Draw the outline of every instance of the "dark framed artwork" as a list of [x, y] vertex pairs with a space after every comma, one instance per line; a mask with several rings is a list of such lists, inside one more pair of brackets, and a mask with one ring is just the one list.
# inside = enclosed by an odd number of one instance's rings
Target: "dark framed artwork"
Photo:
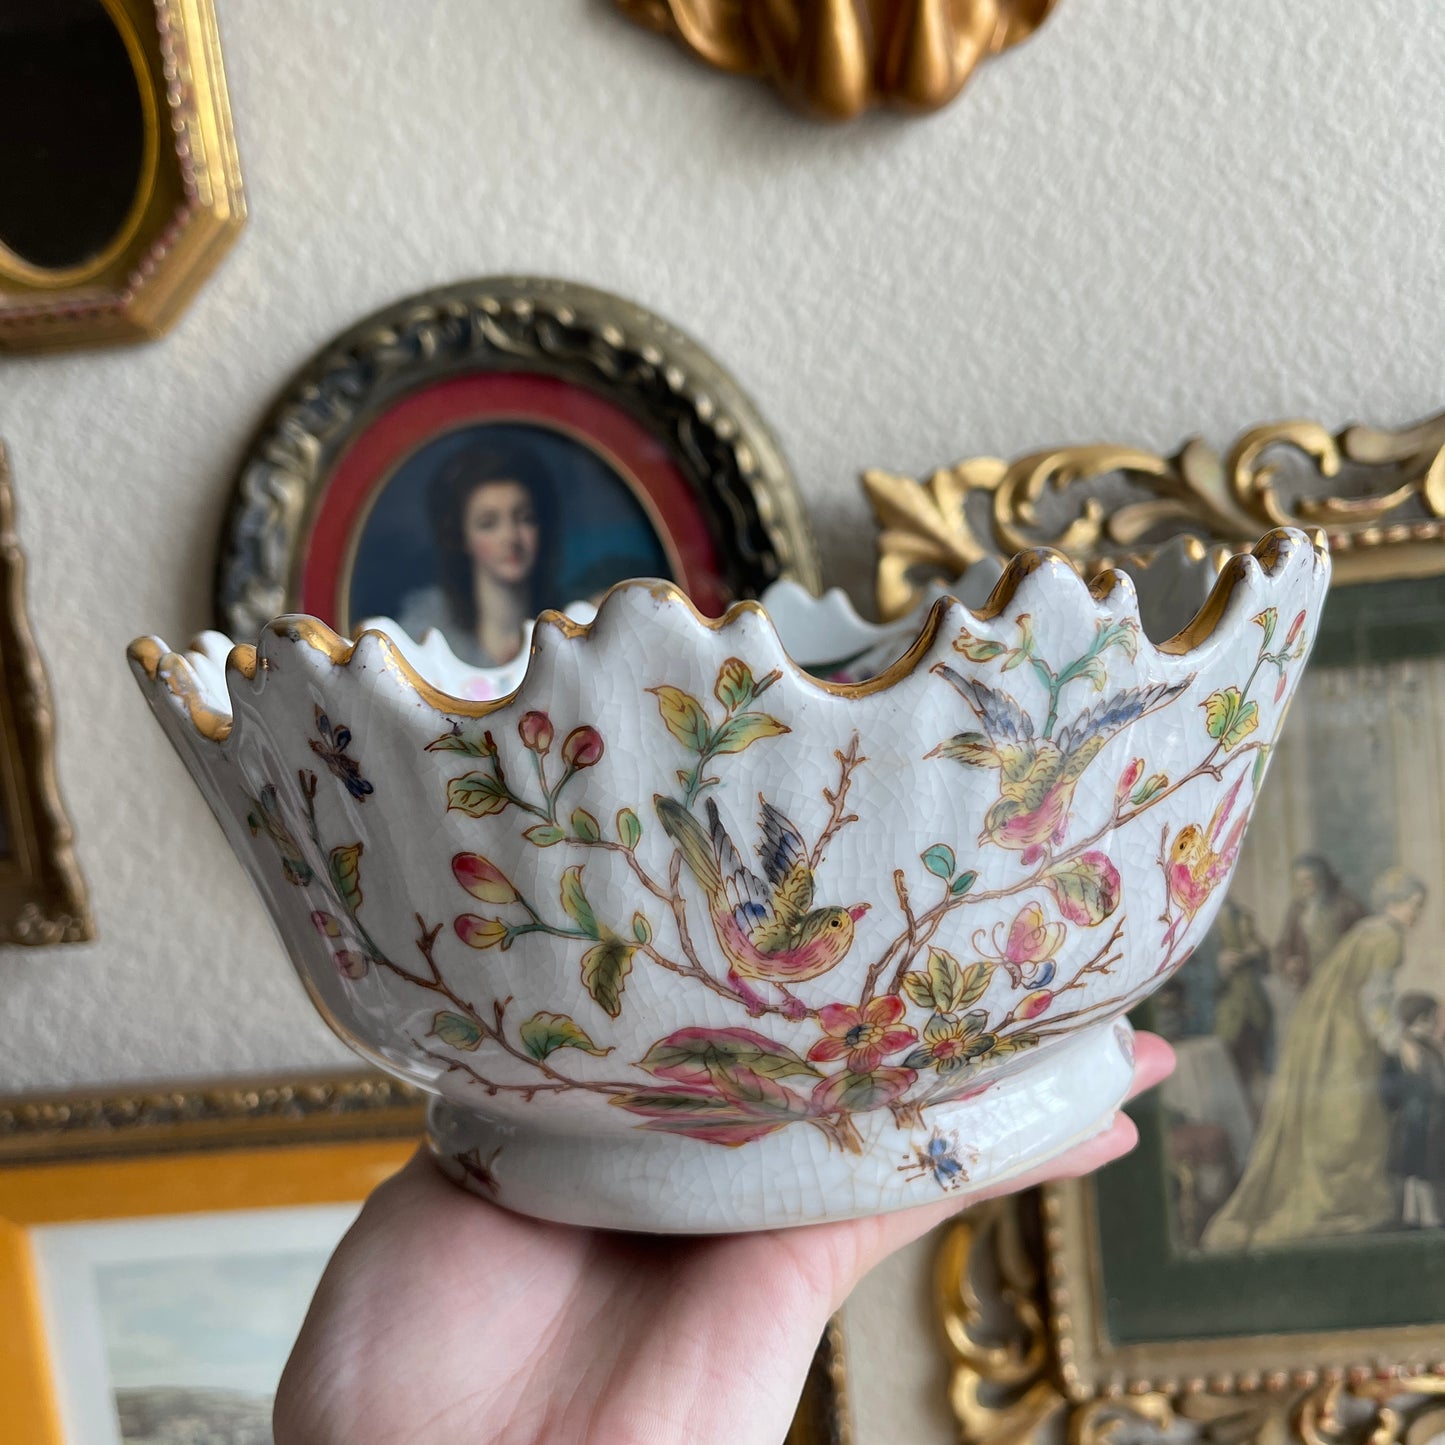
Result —
[[520, 645], [516, 623], [544, 609], [597, 600], [617, 580], [652, 575], [676, 582], [710, 615], [786, 576], [816, 587], [817, 564], [795, 485], [776, 443], [750, 402], [711, 358], [661, 319], [606, 293], [558, 281], [493, 277], [399, 302], [336, 339], [291, 384], [261, 429], [242, 467], [221, 550], [217, 605], [223, 627], [238, 639], [253, 637], [270, 618], [285, 611], [307, 611], [346, 634], [368, 617], [390, 617], [415, 635], [437, 627], [464, 662], [490, 667], [509, 661]]
[[1268, 524], [1321, 525], [1330, 539], [1336, 572], [1320, 630], [1218, 920], [1190, 961], [1140, 1011], [1136, 1023], [1171, 1038], [1180, 1060], [1173, 1078], [1133, 1107], [1140, 1147], [1096, 1176], [984, 1207], [952, 1230], [938, 1264], [938, 1284], [953, 1366], [952, 1399], [966, 1439], [991, 1443], [1047, 1436], [1062, 1416], [1076, 1445], [1195, 1429], [1208, 1441], [1387, 1445], [1436, 1439], [1445, 1421], [1445, 873], [1445, 415], [1393, 433], [1353, 426], [1335, 436], [1307, 421], [1254, 428], [1223, 458], [1193, 441], [1172, 458], [1107, 447], [1052, 449], [1009, 464], [976, 458], [919, 484], [874, 473], [870, 485], [885, 528], [878, 582], [896, 604], [962, 554], [1039, 531], [1090, 569], [1147, 563], [1168, 543], [1171, 557], [1223, 558]]
[[54, 759], [54, 712], [46, 673], [28, 618], [25, 561], [15, 528], [14, 500], [7, 455], [0, 445], [0, 943], [34, 945], [82, 942], [95, 936], [85, 889], [73, 849], [73, 832], [59, 792]]

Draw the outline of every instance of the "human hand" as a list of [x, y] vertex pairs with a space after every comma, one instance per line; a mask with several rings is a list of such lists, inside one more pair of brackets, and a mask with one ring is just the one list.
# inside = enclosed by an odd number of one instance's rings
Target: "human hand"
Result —
[[[274, 1414], [275, 1445], [648, 1445], [686, 1441], [693, 1445], [776, 1445], [785, 1436], [813, 1353], [827, 1320], [871, 1267], [969, 1205], [1053, 1179], [1081, 1176], [1130, 1151], [1138, 1136], [1132, 1122], [1120, 1115], [1107, 1130], [1039, 1170], [997, 1189], [873, 1218], [730, 1236], [662, 1237], [577, 1229], [519, 1216], [459, 1190], [422, 1153], [374, 1192], [328, 1266], [281, 1381]], [[1172, 1069], [1173, 1053], [1161, 1039], [1138, 1037], [1133, 1095], [1160, 1082]]]

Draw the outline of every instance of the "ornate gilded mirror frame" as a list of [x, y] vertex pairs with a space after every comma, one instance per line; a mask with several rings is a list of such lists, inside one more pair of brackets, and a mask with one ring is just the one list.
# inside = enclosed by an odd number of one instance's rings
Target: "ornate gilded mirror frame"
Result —
[[0, 446], [0, 943], [34, 945], [79, 942], [94, 936], [85, 890], [72, 849], [72, 831], [59, 795], [54, 766], [53, 710], [45, 671], [30, 628], [26, 605], [25, 562], [15, 529], [14, 503], [6, 454]]
[[[1084, 1178], [981, 1206], [945, 1232], [934, 1283], [951, 1369], [950, 1400], [964, 1441], [989, 1445], [1065, 1439], [1069, 1445], [1104, 1445], [1113, 1440], [1201, 1439], [1219, 1445], [1422, 1445], [1445, 1431], [1445, 1323], [1220, 1334], [1120, 1342], [1111, 1337], [1110, 1316], [1120, 1280], [1105, 1276], [1099, 1224], [1104, 1205], [1099, 1180]], [[1222, 561], [1271, 526], [1322, 527], [1332, 544], [1336, 587], [1445, 577], [1445, 417], [1444, 413], [1394, 432], [1353, 425], [1335, 434], [1310, 421], [1291, 421], [1250, 428], [1222, 455], [1196, 438], [1170, 456], [1110, 445], [1053, 448], [1016, 459], [975, 458], [941, 469], [922, 481], [883, 471], [865, 473], [864, 484], [881, 528], [876, 584], [883, 616], [903, 616], [936, 581], [949, 582], [986, 557], [1042, 545], [1062, 550], [1090, 576], [1114, 565], [1146, 562], [1164, 543], [1183, 536], [1186, 554]], [[1168, 1286], [1151, 1276], [1141, 1286], [1157, 1294]], [[1163, 1311], [1179, 1303], [1159, 1295]]]
[[[0, 241], [0, 352], [60, 349], [136, 341], [161, 334], [173, 324], [237, 236], [246, 216], [213, 0], [97, 0], [116, 29], [135, 72], [144, 134], [138, 184], [131, 205], [108, 242], [77, 264], [46, 268], [31, 263]], [[67, 56], [56, 56], [57, 68], [67, 64]]]
[[[1293, 420], [1255, 426], [1242, 434], [1223, 456], [1201, 439], [1193, 437], [1171, 456], [1115, 445], [1083, 445], [1040, 450], [1009, 462], [990, 457], [969, 458], [920, 480], [877, 469], [864, 472], [863, 483], [880, 528], [876, 582], [878, 609], [885, 620], [905, 615], [933, 582], [950, 582], [981, 558], [1041, 546], [1057, 548], [1079, 563], [1089, 576], [1147, 553], [1173, 536], [1184, 535], [1197, 550], [1246, 548], [1263, 532], [1280, 525], [1323, 529], [1330, 543], [1336, 586], [1382, 576], [1431, 576], [1442, 569], [1440, 542], [1445, 535], [1445, 412], [1397, 432], [1354, 424], [1333, 435], [1317, 422]], [[1321, 496], [1317, 484], [1348, 477], [1353, 490]], [[1303, 466], [1286, 465], [1289, 453]]]
[[701, 61], [726, 72], [764, 78], [794, 107], [818, 119], [843, 122], [879, 105], [911, 112], [932, 112], [953, 101], [980, 62], [1028, 38], [1050, 14], [1057, 0], [615, 0], [623, 14], [645, 27], [668, 35]]

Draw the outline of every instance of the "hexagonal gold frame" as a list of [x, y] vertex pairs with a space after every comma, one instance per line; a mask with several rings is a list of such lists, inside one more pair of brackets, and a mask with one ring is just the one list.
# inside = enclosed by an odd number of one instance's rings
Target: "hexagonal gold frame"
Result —
[[36, 268], [0, 243], [0, 352], [48, 350], [130, 342], [160, 335], [173, 324], [236, 237], [245, 219], [245, 204], [212, 0], [101, 0], [124, 40], [139, 81], [146, 132], [140, 183], [132, 208], [107, 248], [81, 265], [60, 269]]

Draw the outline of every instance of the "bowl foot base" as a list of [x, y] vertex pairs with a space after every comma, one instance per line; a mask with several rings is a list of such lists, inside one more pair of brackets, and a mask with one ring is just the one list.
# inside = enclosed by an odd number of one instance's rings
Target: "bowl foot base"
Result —
[[852, 1116], [852, 1134], [797, 1122], [735, 1148], [639, 1128], [586, 1135], [547, 1133], [494, 1123], [442, 1099], [433, 1099], [428, 1116], [429, 1144], [442, 1171], [472, 1192], [519, 1213], [572, 1225], [662, 1233], [713, 1233], [785, 1227], [872, 1215], [955, 1197], [962, 1206], [971, 1196], [1029, 1172], [1108, 1126], [1132, 1079], [1133, 1033], [1124, 1021], [1111, 1021], [1080, 1032], [972, 1097], [939, 1103], [898, 1119], [888, 1107]]

